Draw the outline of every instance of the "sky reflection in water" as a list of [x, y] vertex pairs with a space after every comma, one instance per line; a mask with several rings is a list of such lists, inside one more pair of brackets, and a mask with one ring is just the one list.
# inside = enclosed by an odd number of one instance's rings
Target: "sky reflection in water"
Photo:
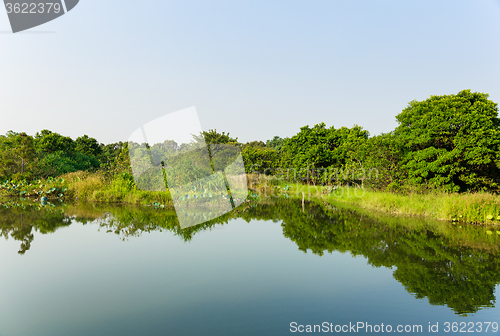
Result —
[[290, 323], [319, 324], [326, 321], [335, 324], [366, 322], [373, 324], [421, 324], [427, 330], [428, 323], [461, 322], [498, 321], [499, 311], [494, 306], [494, 291], [500, 283], [498, 237], [482, 237], [482, 228], [462, 229], [413, 219], [393, 219], [381, 216], [368, 217], [361, 212], [310, 203], [303, 212], [299, 203], [284, 201], [256, 205], [203, 225], [184, 230], [179, 229], [167, 210], [154, 211], [150, 209], [101, 207], [94, 205], [70, 205], [62, 212], [24, 211], [21, 225], [20, 210], [4, 209], [1, 214], [0, 228], [3, 235], [14, 235], [30, 248], [18, 255], [21, 242], [11, 238], [0, 242], [2, 261], [0, 285], [4, 290], [0, 304], [0, 335], [230, 335], [290, 335]]

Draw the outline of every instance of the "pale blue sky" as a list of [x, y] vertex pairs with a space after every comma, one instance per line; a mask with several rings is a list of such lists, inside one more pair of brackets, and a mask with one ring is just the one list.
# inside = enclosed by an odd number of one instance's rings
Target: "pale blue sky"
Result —
[[433, 94], [450, 94], [465, 89], [490, 93], [495, 103], [500, 101], [500, 0], [388, 1], [384, 0], [304, 1], [129, 1], [80, 0], [80, 4], [61, 18], [21, 34], [7, 34], [10, 28], [5, 11], [0, 11], [0, 134], [12, 130], [32, 134], [44, 128], [74, 137], [86, 134], [106, 143], [127, 139], [136, 128], [165, 114], [196, 105], [203, 128], [229, 132], [243, 141], [271, 139], [274, 135], [291, 136], [302, 126], [322, 122], [336, 127], [360, 124], [373, 135], [390, 131], [396, 126], [395, 117], [412, 99], [422, 100]]

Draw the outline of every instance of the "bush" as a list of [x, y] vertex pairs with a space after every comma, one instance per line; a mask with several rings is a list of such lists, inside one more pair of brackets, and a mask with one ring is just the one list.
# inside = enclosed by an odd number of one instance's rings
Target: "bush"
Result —
[[98, 160], [95, 156], [89, 156], [79, 153], [73, 153], [71, 154], [60, 151], [48, 154], [39, 161], [36, 169], [35, 174], [42, 177], [57, 176], [73, 172], [82, 171], [90, 171], [99, 168], [100, 164]]

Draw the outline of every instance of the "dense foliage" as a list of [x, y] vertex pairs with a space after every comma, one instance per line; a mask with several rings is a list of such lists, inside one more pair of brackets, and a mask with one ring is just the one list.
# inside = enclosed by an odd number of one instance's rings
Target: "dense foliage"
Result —
[[497, 188], [500, 181], [499, 159], [500, 141], [500, 122], [497, 104], [487, 99], [489, 95], [481, 93], [472, 93], [468, 90], [464, 90], [455, 95], [433, 96], [422, 102], [413, 101], [397, 117], [399, 124], [395, 132], [401, 139], [407, 152], [402, 162], [411, 182], [416, 183], [427, 183], [432, 186], [442, 186], [451, 191]]
[[86, 135], [75, 139], [47, 130], [43, 130], [34, 136], [30, 136], [25, 133], [8, 132], [5, 136], [0, 136], [0, 179], [27, 180], [59, 176], [67, 173], [79, 171], [93, 171], [99, 169], [110, 169], [120, 167], [122, 170], [128, 166], [128, 150], [126, 144], [122, 142], [108, 145], [99, 144], [97, 140]]
[[[130, 150], [139, 153], [145, 164], [160, 157], [157, 153], [180, 150], [206, 143], [211, 157], [216, 154], [214, 145], [234, 146], [240, 148], [247, 172], [261, 173], [275, 177], [315, 184], [342, 185], [360, 185], [380, 190], [405, 191], [443, 190], [450, 192], [487, 190], [498, 191], [500, 182], [500, 123], [497, 104], [488, 99], [487, 94], [465, 90], [456, 94], [433, 96], [423, 101], [412, 101], [397, 117], [398, 127], [392, 132], [370, 137], [368, 132], [359, 126], [337, 128], [320, 124], [302, 127], [298, 133], [289, 138], [276, 137], [265, 142], [255, 141], [243, 144], [228, 134], [210, 130], [194, 137], [192, 144], [180, 144], [170, 141], [160, 144], [132, 144]], [[116, 173], [130, 173], [130, 161], [128, 143], [99, 144], [97, 140], [85, 135], [75, 139], [47, 130], [43, 130], [34, 136], [12, 132], [0, 137], [0, 179], [27, 180], [48, 177], [55, 177], [69, 172], [101, 170]], [[160, 167], [155, 176], [159, 183], [163, 183], [163, 174]]]
[[396, 118], [399, 125], [393, 132], [370, 137], [367, 131], [356, 125], [351, 128], [327, 128], [323, 122], [312, 127], [304, 126], [296, 135], [286, 139], [276, 137], [265, 144], [256, 142], [247, 144], [243, 151], [247, 169], [255, 172], [266, 173], [314, 184], [355, 185], [369, 186], [373, 189], [399, 191], [413, 191], [440, 190], [451, 192], [488, 190], [498, 192], [500, 183], [500, 123], [497, 104], [488, 99], [488, 94], [464, 90], [456, 94], [433, 96], [423, 101], [412, 101]]

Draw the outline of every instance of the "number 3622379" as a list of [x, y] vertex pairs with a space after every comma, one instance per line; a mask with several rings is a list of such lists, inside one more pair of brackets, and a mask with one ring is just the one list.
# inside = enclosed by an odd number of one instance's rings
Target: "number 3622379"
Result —
[[31, 14], [54, 13], [58, 14], [61, 10], [61, 5], [58, 3], [7, 3], [5, 4], [8, 14], [15, 13]]
[[497, 322], [468, 322], [470, 323], [463, 322], [459, 323], [455, 322], [451, 323], [446, 321], [444, 324], [444, 332], [486, 332], [490, 331], [497, 332], [499, 327]]

